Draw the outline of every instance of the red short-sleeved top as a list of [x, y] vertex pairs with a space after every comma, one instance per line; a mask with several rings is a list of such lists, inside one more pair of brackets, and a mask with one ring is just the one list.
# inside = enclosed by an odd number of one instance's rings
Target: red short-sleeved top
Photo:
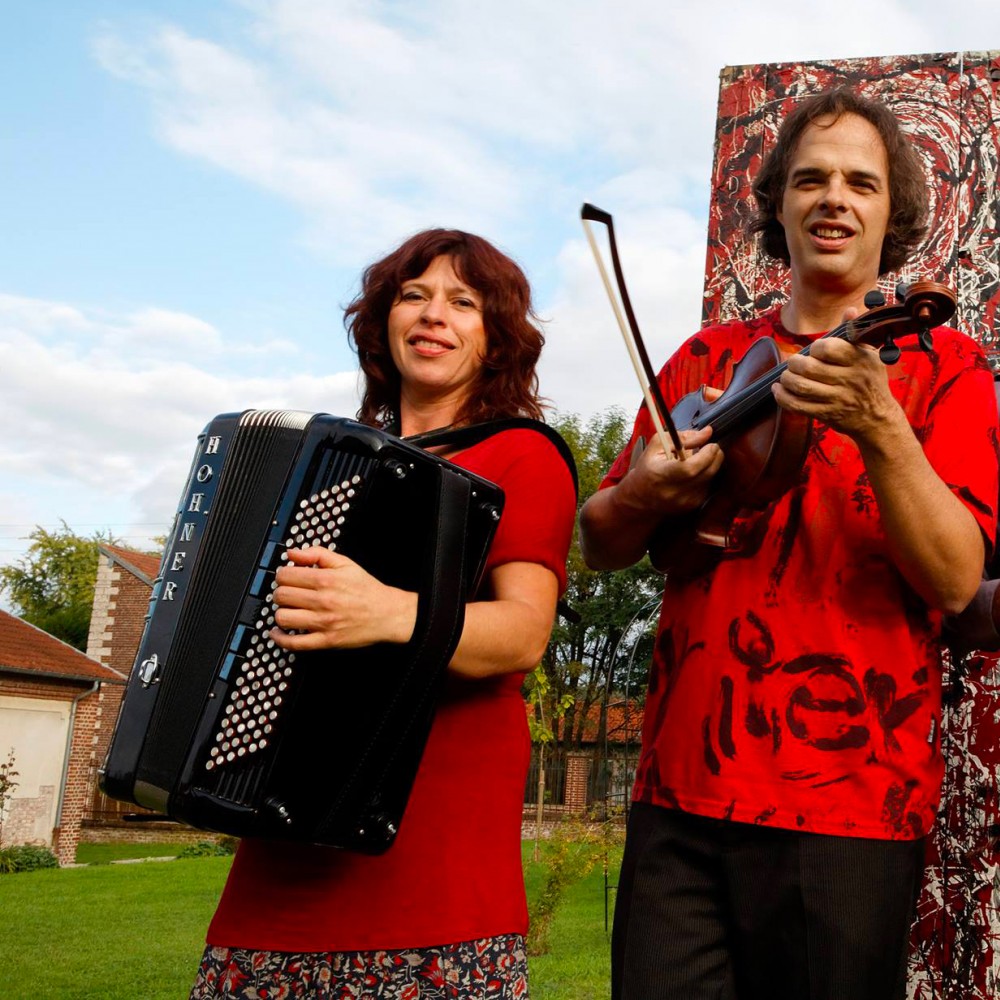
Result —
[[[522, 673], [472, 682], [449, 675], [396, 842], [383, 856], [367, 856], [319, 846], [249, 839], [241, 843], [206, 940], [211, 944], [291, 952], [377, 950], [440, 945], [508, 933], [526, 933], [527, 915], [520, 855], [521, 813], [530, 749], [521, 689]], [[499, 484], [505, 490], [505, 508], [487, 561], [487, 571], [511, 561], [539, 563], [556, 574], [562, 591], [575, 511], [575, 490], [568, 467], [551, 441], [534, 430], [518, 429], [503, 432], [453, 457], [452, 461]]]
[[[905, 840], [926, 834], [934, 820], [943, 769], [939, 746], [941, 682], [939, 620], [905, 583], [889, 556], [877, 506], [857, 446], [846, 436], [817, 423], [799, 485], [743, 525], [751, 541], [743, 553], [727, 553], [714, 570], [687, 583], [667, 577], [645, 711], [642, 748], [633, 798], [712, 817], [815, 832]], [[978, 344], [952, 329], [937, 328], [931, 355], [902, 340], [903, 358], [888, 370], [889, 382], [935, 471], [976, 518], [990, 549], [994, 538], [997, 498], [997, 412], [991, 374]], [[753, 339], [771, 335], [787, 350], [797, 350], [810, 340], [787, 333], [777, 311], [754, 321], [709, 328], [688, 340], [660, 373], [660, 382], [669, 405], [705, 384], [724, 388]], [[632, 443], [611, 468], [602, 486], [614, 485], [627, 473]], [[647, 413], [641, 411], [633, 435], [652, 436]]]

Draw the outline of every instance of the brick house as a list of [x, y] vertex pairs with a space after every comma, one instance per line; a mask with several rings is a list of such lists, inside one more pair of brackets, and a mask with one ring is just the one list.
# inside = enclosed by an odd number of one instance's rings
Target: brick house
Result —
[[[101, 544], [87, 650], [88, 656], [128, 678], [142, 637], [151, 591], [159, 568], [159, 556], [142, 553], [111, 544]], [[94, 760], [89, 779], [90, 795], [84, 820], [86, 840], [105, 839], [94, 834], [93, 829], [109, 823], [116, 824], [124, 813], [142, 813], [139, 807], [107, 798], [99, 789], [97, 770], [106, 757], [125, 687], [103, 690], [102, 715], [103, 724], [98, 732]], [[140, 839], [131, 835], [127, 839]]]
[[151, 592], [159, 568], [159, 556], [147, 554], [108, 544], [101, 544], [92, 615], [87, 647], [88, 656], [126, 675], [130, 672], [143, 630]]
[[[128, 677], [141, 639], [153, 584], [158, 572], [159, 557], [108, 544], [101, 544], [87, 650], [87, 655], [98, 662]], [[106, 757], [124, 688], [106, 690], [102, 713], [107, 723], [99, 731], [96, 758], [98, 767]], [[121, 811], [119, 805], [104, 798], [96, 787], [96, 768], [92, 778], [93, 805], [91, 815], [107, 812], [117, 813]]]
[[3, 843], [40, 843], [52, 848], [62, 865], [74, 862], [82, 817], [89, 803], [90, 775], [99, 755], [98, 744], [103, 719], [102, 696], [110, 690], [117, 705], [125, 682], [125, 674], [95, 661], [78, 650], [9, 613], [0, 611], [0, 756], [5, 762], [12, 749], [18, 784], [8, 802], [3, 821]]

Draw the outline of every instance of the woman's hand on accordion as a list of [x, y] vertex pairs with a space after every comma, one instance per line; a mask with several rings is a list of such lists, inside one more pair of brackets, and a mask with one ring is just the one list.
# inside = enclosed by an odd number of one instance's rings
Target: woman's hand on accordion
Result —
[[[349, 558], [320, 547], [288, 551], [289, 564], [277, 570], [274, 597], [277, 609], [272, 637], [280, 647], [293, 651], [359, 647], [381, 642], [405, 643], [411, 638], [416, 620], [418, 595], [382, 584]], [[487, 586], [491, 599], [472, 602], [466, 606], [465, 625], [450, 666], [452, 672], [471, 678], [531, 670], [543, 654], [553, 621], [559, 583], [553, 571], [534, 563], [512, 562], [492, 569]]]
[[272, 639], [285, 650], [299, 651], [333, 648], [355, 648], [382, 642], [406, 643], [410, 638], [416, 621], [417, 595], [383, 584], [349, 558], [324, 548], [288, 549], [289, 564], [277, 570], [274, 597], [277, 608]]

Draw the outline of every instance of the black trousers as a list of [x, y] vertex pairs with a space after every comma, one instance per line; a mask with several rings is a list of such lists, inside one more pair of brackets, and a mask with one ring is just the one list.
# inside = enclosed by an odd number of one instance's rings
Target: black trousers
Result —
[[811, 834], [711, 819], [635, 802], [631, 810], [616, 903], [612, 947], [612, 1000], [896, 1000], [905, 996], [908, 941], [924, 866], [924, 841], [899, 842]]

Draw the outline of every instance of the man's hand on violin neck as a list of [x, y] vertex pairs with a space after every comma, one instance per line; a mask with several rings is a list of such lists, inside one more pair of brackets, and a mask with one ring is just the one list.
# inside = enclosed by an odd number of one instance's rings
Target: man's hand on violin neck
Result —
[[866, 345], [856, 345], [837, 338], [823, 338], [814, 342], [808, 355], [796, 355], [789, 359], [785, 371], [772, 389], [776, 402], [784, 409], [810, 416], [859, 441], [872, 440], [903, 414], [889, 387], [888, 375], [876, 349]]
[[712, 480], [721, 467], [723, 459], [722, 451], [717, 444], [711, 442], [711, 427], [699, 431], [689, 430], [680, 432], [681, 442], [687, 452], [684, 461], [673, 455], [666, 455], [655, 437], [620, 485], [622, 492], [620, 499], [625, 506], [662, 515], [681, 514], [696, 510], [707, 498]]

